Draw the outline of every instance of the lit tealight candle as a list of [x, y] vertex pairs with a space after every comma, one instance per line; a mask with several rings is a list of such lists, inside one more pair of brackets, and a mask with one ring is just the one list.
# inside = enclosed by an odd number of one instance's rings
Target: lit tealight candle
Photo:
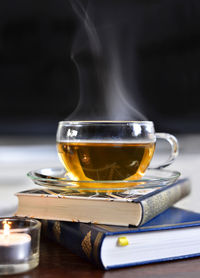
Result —
[[0, 264], [7, 264], [15, 262], [18, 263], [25, 260], [29, 258], [30, 254], [31, 246], [31, 236], [25, 233], [16, 233], [14, 229], [13, 231], [10, 226], [11, 226], [11, 222], [6, 220], [3, 223], [3, 230], [0, 230]]

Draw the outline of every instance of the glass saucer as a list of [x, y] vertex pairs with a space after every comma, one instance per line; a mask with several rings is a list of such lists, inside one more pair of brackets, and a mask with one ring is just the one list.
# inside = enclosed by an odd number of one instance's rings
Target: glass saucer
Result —
[[171, 184], [177, 180], [180, 175], [179, 171], [162, 170], [158, 169], [148, 169], [145, 174], [141, 179], [137, 180], [117, 180], [95, 181], [78, 181], [72, 180], [68, 177], [64, 168], [44, 168], [33, 171], [30, 171], [27, 175], [34, 183], [38, 185], [61, 190], [69, 190], [100, 191], [121, 191], [133, 189], [150, 188], [155, 188], [153, 187], [159, 188]]

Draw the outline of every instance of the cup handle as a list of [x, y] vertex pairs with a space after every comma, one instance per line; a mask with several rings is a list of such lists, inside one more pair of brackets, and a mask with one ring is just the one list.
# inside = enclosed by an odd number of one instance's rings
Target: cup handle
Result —
[[168, 157], [167, 161], [160, 165], [155, 167], [149, 167], [152, 169], [160, 169], [166, 167], [172, 163], [175, 160], [178, 155], [179, 151], [179, 147], [178, 142], [175, 136], [172, 135], [167, 133], [156, 133], [156, 139], [162, 139], [167, 140], [171, 147], [171, 152], [169, 158]]

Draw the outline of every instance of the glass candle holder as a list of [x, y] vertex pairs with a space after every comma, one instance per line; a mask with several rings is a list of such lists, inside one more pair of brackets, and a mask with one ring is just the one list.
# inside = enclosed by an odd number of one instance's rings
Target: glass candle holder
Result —
[[30, 270], [36, 267], [39, 263], [40, 234], [41, 224], [38, 220], [26, 218], [12, 217], [14, 218], [0, 218], [0, 276], [3, 275], [13, 274], [25, 272]]

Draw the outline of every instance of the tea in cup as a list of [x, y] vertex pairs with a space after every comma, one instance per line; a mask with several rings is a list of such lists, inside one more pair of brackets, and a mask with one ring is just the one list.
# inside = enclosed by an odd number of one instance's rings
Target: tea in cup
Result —
[[169, 159], [164, 163], [155, 168], [162, 168], [172, 163], [178, 154], [178, 144], [176, 139], [173, 135], [165, 133], [155, 133], [153, 122], [149, 121], [64, 121], [59, 123], [57, 134], [57, 148], [60, 159], [65, 168], [70, 179], [77, 181], [101, 181], [134, 180], [140, 179], [144, 174], [150, 163], [154, 153], [157, 138], [164, 139], [170, 143], [171, 147], [171, 153]]

